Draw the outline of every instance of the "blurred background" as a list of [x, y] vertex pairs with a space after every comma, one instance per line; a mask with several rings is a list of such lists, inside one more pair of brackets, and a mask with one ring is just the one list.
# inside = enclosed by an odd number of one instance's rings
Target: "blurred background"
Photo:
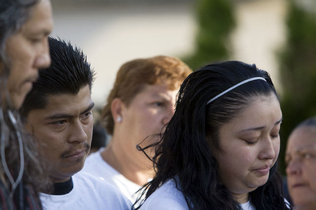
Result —
[[[190, 0], [170, 0], [166, 1], [148, 0], [117, 0], [113, 1], [107, 0], [53, 0], [55, 26], [53, 35], [70, 41], [84, 50], [97, 75], [92, 94], [96, 104], [103, 105], [109, 91], [113, 84], [116, 72], [123, 62], [140, 57], [147, 57], [162, 54], [179, 57], [183, 57], [193, 52], [195, 45], [195, 37], [199, 26], [196, 17], [196, 1]], [[285, 9], [284, 0], [252, 0], [250, 1], [236, 1], [234, 10], [237, 25], [232, 32], [231, 59], [239, 59], [246, 62], [255, 63], [261, 68], [268, 70], [276, 78], [275, 71], [277, 67], [274, 52], [284, 40], [284, 17]]]
[[280, 95], [284, 118], [281, 134], [282, 144], [280, 160], [282, 172], [284, 170], [283, 155], [286, 140], [290, 131], [303, 119], [316, 114], [316, 0], [310, 0], [53, 0], [55, 26], [53, 35], [69, 41], [83, 50], [96, 73], [96, 79], [92, 91], [92, 97], [98, 107], [102, 107], [111, 88], [118, 68], [125, 62], [135, 58], [155, 56], [159, 54], [180, 57], [194, 69], [211, 62], [230, 59], [236, 59], [249, 63], [255, 63], [259, 68], [269, 71]]

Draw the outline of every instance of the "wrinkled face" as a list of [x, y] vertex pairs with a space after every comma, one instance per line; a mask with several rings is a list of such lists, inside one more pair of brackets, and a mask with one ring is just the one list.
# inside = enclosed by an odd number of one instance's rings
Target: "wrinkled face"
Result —
[[93, 127], [93, 122], [92, 109], [94, 105], [91, 99], [89, 85], [81, 88], [77, 95], [69, 94], [63, 94], [47, 96], [47, 104], [45, 108], [30, 111], [27, 117], [26, 127], [29, 132], [33, 134], [40, 143], [40, 152], [47, 160], [51, 167], [50, 170], [50, 174], [54, 181], [55, 182], [62, 182], [68, 180], [71, 176], [82, 168], [86, 157], [89, 151], [91, 143]]
[[280, 142], [279, 133], [282, 116], [279, 102], [274, 94], [267, 96], [253, 96], [250, 100], [249, 105], [243, 109], [230, 121], [222, 126], [219, 131], [219, 143], [220, 151], [214, 151], [214, 155], [219, 165], [219, 175], [223, 183], [230, 191], [237, 202], [242, 203], [248, 201], [248, 193], [265, 184], [268, 180], [270, 169], [276, 161], [279, 153]]
[[19, 108], [21, 105], [26, 95], [32, 87], [32, 83], [37, 79], [39, 69], [47, 67], [50, 65], [49, 49], [48, 44], [48, 36], [52, 30], [53, 24], [51, 6], [49, 0], [40, 0], [30, 11], [30, 17], [18, 32], [9, 37], [6, 43], [6, 53], [9, 59], [10, 71], [7, 85], [12, 103], [15, 108]]
[[[122, 113], [122, 120], [119, 132], [124, 132], [128, 137], [121, 146], [128, 152], [130, 151], [134, 152], [138, 155], [140, 155], [147, 159], [143, 154], [136, 150], [136, 145], [142, 142], [147, 137], [156, 134], [160, 134], [163, 128], [170, 120], [174, 113], [174, 107], [178, 90], [169, 90], [166, 85], [146, 85], [141, 92], [137, 94], [128, 106], [123, 106]], [[148, 145], [155, 138], [144, 141], [144, 145]], [[147, 149], [146, 152], [150, 152]]]
[[297, 129], [290, 135], [286, 151], [286, 161], [287, 165], [286, 170], [287, 175], [288, 187], [290, 194], [295, 206], [304, 205], [310, 206], [311, 204], [316, 209], [316, 127], [309, 127], [305, 126]]

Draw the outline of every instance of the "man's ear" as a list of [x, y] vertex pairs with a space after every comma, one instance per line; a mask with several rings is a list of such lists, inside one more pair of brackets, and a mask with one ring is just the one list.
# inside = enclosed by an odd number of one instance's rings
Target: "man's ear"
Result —
[[122, 110], [124, 109], [124, 103], [120, 100], [122, 99], [116, 98], [112, 101], [111, 107], [111, 111], [113, 119], [115, 123], [121, 123], [123, 120], [123, 114]]

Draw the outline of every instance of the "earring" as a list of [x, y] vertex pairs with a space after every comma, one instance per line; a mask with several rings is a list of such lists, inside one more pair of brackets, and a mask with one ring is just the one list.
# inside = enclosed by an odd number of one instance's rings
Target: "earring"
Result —
[[122, 117], [121, 116], [117, 116], [116, 120], [119, 124], [120, 123], [122, 122]]

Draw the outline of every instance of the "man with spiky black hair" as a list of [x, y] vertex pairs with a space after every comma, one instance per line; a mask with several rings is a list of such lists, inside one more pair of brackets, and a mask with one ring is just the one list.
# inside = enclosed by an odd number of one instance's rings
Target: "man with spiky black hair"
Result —
[[74, 209], [78, 210], [82, 209], [128, 209], [129, 204], [124, 199], [115, 189], [105, 182], [80, 171], [89, 152], [91, 143], [93, 126], [93, 118], [92, 111], [94, 104], [91, 98], [91, 88], [94, 74], [82, 51], [63, 41], [52, 38], [49, 38], [49, 43], [52, 63], [50, 67], [41, 71], [38, 79], [34, 84], [32, 89], [25, 99], [20, 112], [25, 124], [27, 131], [32, 134], [39, 143], [40, 152], [48, 164], [47, 170], [54, 184], [53, 191], [49, 192], [41, 193], [41, 199], [44, 209]]

